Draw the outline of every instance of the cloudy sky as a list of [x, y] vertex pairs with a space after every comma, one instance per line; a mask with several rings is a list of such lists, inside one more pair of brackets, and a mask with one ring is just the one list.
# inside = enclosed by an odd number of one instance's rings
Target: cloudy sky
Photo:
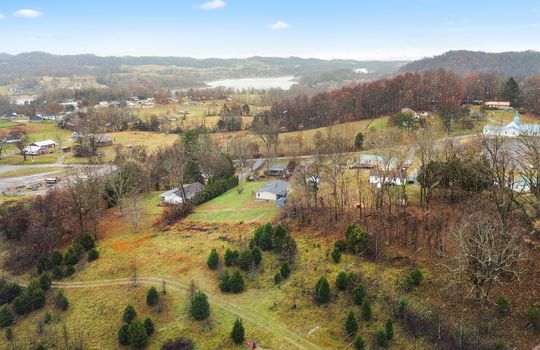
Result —
[[0, 52], [17, 53], [31, 51], [43, 51], [61, 54], [94, 53], [100, 55], [160, 55], [204, 57], [293, 56], [327, 58], [381, 59], [408, 59], [434, 55], [453, 49], [465, 49], [495, 52], [514, 50], [540, 50], [540, 0], [386, 0], [154, 0], [150, 1], [130, 0], [0, 0]]

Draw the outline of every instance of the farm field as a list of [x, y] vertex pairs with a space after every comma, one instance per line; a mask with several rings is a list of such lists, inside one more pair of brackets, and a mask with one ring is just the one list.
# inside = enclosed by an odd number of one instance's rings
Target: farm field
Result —
[[28, 168], [12, 170], [4, 172], [0, 172], [0, 179], [5, 178], [16, 177], [30, 175], [43, 173], [54, 172], [64, 170], [64, 168], [62, 167], [41, 167], [37, 168]]

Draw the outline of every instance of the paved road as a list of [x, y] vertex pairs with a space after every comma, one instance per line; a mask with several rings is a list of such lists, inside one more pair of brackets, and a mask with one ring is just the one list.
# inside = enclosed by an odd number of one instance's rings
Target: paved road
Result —
[[248, 176], [254, 171], [255, 171], [262, 167], [264, 163], [267, 160], [263, 159], [256, 159], [250, 161], [254, 163], [253, 164], [251, 167], [248, 167], [241, 171], [238, 177], [240, 181]]

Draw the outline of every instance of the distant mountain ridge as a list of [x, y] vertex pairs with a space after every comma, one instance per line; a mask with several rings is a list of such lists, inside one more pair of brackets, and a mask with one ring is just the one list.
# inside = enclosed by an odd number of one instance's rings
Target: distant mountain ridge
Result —
[[540, 74], [540, 52], [534, 51], [511, 52], [491, 53], [476, 51], [459, 50], [447, 52], [441, 55], [425, 58], [404, 64], [399, 70], [400, 73], [409, 72], [417, 72], [434, 69], [443, 69], [453, 71], [461, 75], [467, 75], [474, 72], [496, 72], [504, 75], [525, 77], [533, 75]]
[[121, 70], [121, 66], [155, 65], [183, 67], [199, 69], [228, 68], [235, 71], [240, 67], [249, 75], [269, 75], [284, 74], [303, 75], [341, 69], [359, 69], [364, 68], [370, 71], [376, 71], [382, 75], [394, 74], [399, 67], [408, 61], [363, 61], [339, 59], [326, 60], [311, 58], [287, 57], [263, 57], [257, 56], [246, 58], [210, 58], [200, 59], [188, 57], [132, 56], [115, 57], [111, 56], [98, 56], [91, 54], [69, 55], [56, 55], [43, 52], [29, 52], [15, 55], [0, 53], [0, 73], [15, 73], [42, 74], [47, 71], [52, 75], [61, 75], [67, 72], [74, 74], [105, 74]]

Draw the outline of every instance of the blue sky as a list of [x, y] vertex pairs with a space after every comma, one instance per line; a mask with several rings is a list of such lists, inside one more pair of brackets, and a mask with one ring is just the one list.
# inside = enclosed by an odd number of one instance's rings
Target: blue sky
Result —
[[524, 0], [466, 0], [275, 0], [154, 0], [150, 1], [122, 0], [0, 0], [0, 52], [17, 53], [37, 50], [61, 54], [94, 53], [100, 55], [160, 55], [203, 57], [291, 56], [331, 58], [378, 59], [408, 59], [439, 54], [452, 49], [480, 50], [493, 52], [531, 49], [540, 51], [540, 1]]

